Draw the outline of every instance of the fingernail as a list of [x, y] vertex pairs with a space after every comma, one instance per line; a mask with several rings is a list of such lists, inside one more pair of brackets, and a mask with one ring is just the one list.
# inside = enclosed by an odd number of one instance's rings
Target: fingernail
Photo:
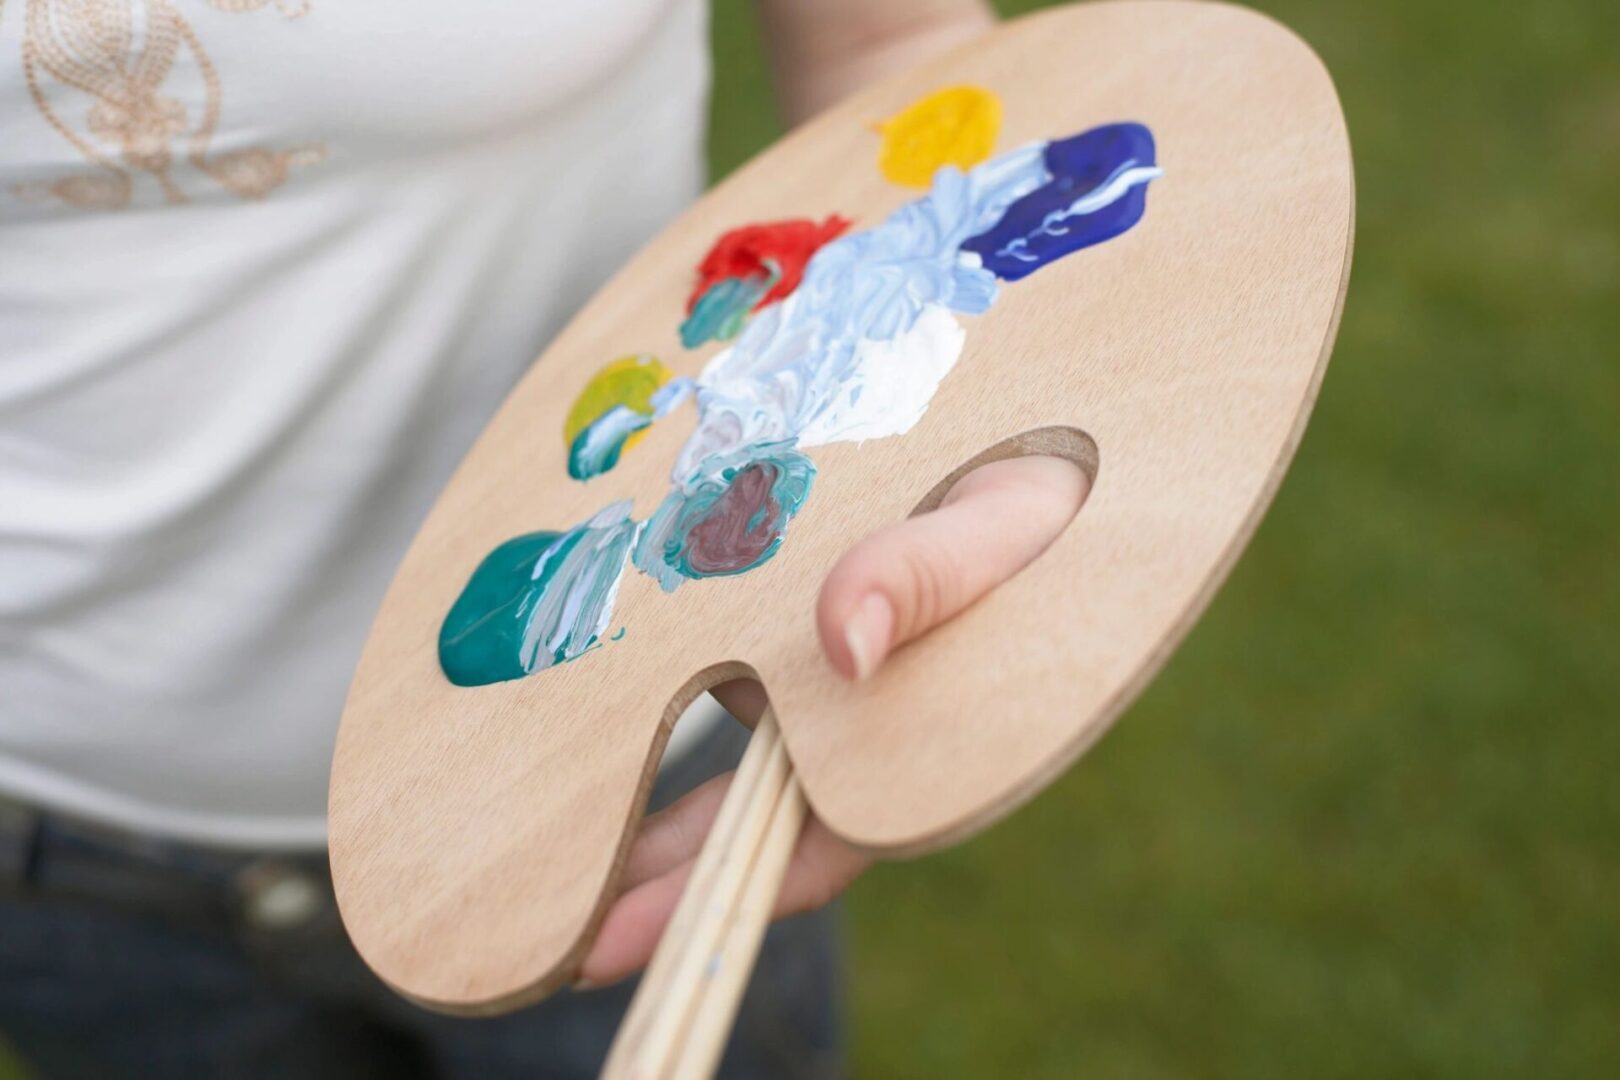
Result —
[[894, 616], [892, 605], [883, 593], [875, 592], [866, 596], [847, 619], [844, 630], [846, 644], [852, 657], [855, 681], [863, 680], [872, 674], [884, 658], [892, 631]]
[[587, 979], [582, 978], [577, 980], [572, 984], [571, 989], [576, 992], [589, 992], [600, 988], [601, 984]]

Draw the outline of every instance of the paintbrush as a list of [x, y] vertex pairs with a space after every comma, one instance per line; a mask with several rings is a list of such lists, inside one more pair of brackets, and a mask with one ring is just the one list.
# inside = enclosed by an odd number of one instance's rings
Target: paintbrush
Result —
[[655, 1080], [709, 1076], [714, 1072], [751, 973], [806, 814], [806, 804], [770, 706], [765, 707], [676, 908], [616, 1036], [602, 1075], [615, 1080]]

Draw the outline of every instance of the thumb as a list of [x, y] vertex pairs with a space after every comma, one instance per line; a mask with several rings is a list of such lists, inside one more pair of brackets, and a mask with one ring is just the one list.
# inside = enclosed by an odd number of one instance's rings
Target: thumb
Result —
[[1084, 471], [1065, 458], [1028, 456], [987, 464], [966, 475], [953, 486], [937, 509], [878, 530], [847, 551], [828, 575], [818, 600], [817, 623], [823, 646], [836, 670], [856, 680], [870, 676], [893, 649], [949, 618], [995, 586], [1012, 577], [1041, 553], [1080, 509], [1090, 486]]

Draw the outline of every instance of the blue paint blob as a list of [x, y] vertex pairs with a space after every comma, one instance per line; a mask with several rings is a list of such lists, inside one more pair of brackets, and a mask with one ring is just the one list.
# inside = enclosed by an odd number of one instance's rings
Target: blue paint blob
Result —
[[1148, 128], [1138, 123], [1117, 123], [1094, 128], [1073, 137], [1048, 143], [1042, 155], [1050, 180], [1012, 203], [994, 227], [962, 243], [961, 250], [978, 255], [984, 267], [1003, 280], [1016, 281], [1060, 257], [1118, 236], [1133, 227], [1145, 213], [1146, 185], [1163, 173], [1156, 165], [1154, 140]]
[[566, 532], [535, 532], [502, 543], [479, 564], [442, 624], [439, 639], [439, 660], [446, 677], [458, 686], [477, 686], [518, 678], [578, 657], [600, 644], [600, 637], [611, 619], [613, 603], [639, 524], [629, 517], [629, 500], [612, 504], [586, 522]]
[[769, 560], [780, 547], [787, 525], [809, 495], [815, 471], [812, 461], [786, 441], [753, 446], [708, 460], [690, 482], [671, 491], [644, 528], [632, 558], [636, 567], [655, 579], [666, 592], [674, 591], [684, 580], [733, 575], [748, 571]]

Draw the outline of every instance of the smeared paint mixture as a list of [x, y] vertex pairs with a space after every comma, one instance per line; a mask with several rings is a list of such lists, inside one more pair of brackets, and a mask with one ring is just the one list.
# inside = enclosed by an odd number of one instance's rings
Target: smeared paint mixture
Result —
[[614, 467], [623, 451], [633, 445], [654, 420], [679, 403], [690, 388], [690, 380], [671, 380], [671, 374], [655, 356], [639, 354], [621, 357], [602, 368], [591, 378], [572, 405], [564, 423], [564, 439], [569, 448], [568, 472], [576, 479], [588, 479]]
[[809, 495], [816, 470], [803, 448], [899, 435], [919, 423], [939, 385], [961, 356], [966, 333], [956, 317], [988, 311], [1001, 286], [1067, 255], [1125, 232], [1143, 217], [1147, 183], [1160, 176], [1152, 136], [1140, 123], [1109, 124], [1055, 142], [1030, 144], [962, 170], [987, 155], [999, 122], [999, 102], [988, 92], [960, 86], [925, 98], [885, 126], [885, 145], [912, 146], [909, 170], [934, 162], [930, 190], [869, 229], [844, 235], [846, 220], [776, 222], [727, 232], [704, 259], [681, 334], [688, 345], [735, 336], [735, 344], [715, 355], [695, 381], [673, 378], [651, 357], [627, 357], [608, 366], [586, 386], [565, 424], [571, 474], [583, 478], [610, 468], [645, 428], [692, 396], [699, 417], [672, 470], [670, 490], [647, 522], [633, 520], [629, 501], [618, 502], [566, 533], [534, 533], [505, 542], [481, 563], [442, 625], [440, 661], [451, 681], [467, 686], [515, 678], [576, 657], [600, 644], [627, 561], [671, 592], [685, 581], [740, 574], [773, 558]]
[[633, 565], [658, 581], [664, 591], [674, 591], [684, 580], [737, 574], [758, 566], [776, 553], [788, 523], [809, 495], [816, 468], [809, 458], [786, 442], [749, 446], [728, 455], [717, 455], [705, 460], [703, 469], [668, 494], [642, 532], [634, 552]]

